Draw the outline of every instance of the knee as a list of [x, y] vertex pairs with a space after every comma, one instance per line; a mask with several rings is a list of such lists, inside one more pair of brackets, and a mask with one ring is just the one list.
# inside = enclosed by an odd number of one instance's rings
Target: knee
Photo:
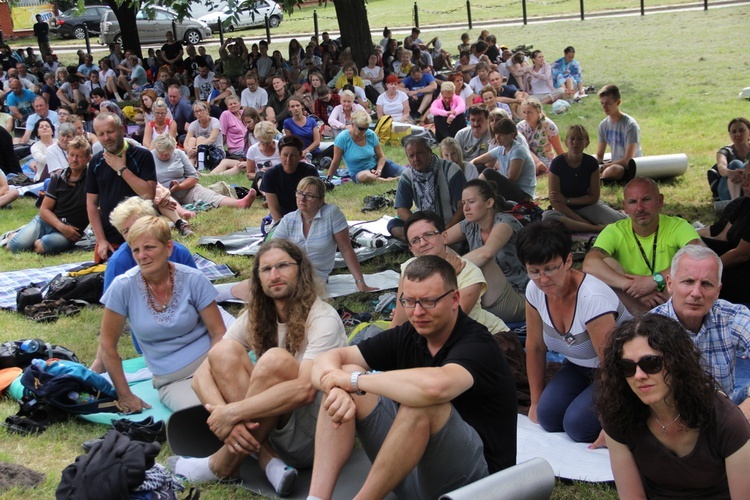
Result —
[[33, 251], [38, 254], [42, 254], [46, 253], [42, 241], [38, 239], [34, 241], [33, 246]]
[[210, 349], [208, 356], [208, 367], [214, 379], [219, 379], [228, 376], [233, 378], [233, 375], [243, 362], [243, 358], [247, 358], [247, 354], [241, 344], [232, 340], [225, 340], [218, 343]]
[[299, 368], [299, 364], [289, 352], [281, 348], [272, 348], [265, 352], [258, 360], [253, 369], [253, 379], [265, 379], [272, 383], [277, 383], [280, 381], [293, 379], [297, 377]]

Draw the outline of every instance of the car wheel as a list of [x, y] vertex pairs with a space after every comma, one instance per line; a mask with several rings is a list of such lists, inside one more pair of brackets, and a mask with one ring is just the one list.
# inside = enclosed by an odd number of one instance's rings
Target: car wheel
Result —
[[273, 16], [269, 18], [269, 23], [270, 27], [275, 28], [279, 26], [281, 21], [280, 17], [276, 16]]
[[202, 39], [201, 35], [197, 30], [191, 29], [186, 32], [184, 36], [185, 42], [195, 45], [200, 43]]
[[73, 34], [75, 38], [81, 40], [85, 38], [85, 30], [83, 25], [78, 25], [80, 26], [75, 26], [73, 30]]
[[235, 28], [232, 24], [229, 24], [229, 25], [225, 27], [225, 31], [228, 32], [234, 32]]
[[113, 43], [118, 44], [122, 46], [122, 36], [123, 35], [119, 34], [114, 38]]

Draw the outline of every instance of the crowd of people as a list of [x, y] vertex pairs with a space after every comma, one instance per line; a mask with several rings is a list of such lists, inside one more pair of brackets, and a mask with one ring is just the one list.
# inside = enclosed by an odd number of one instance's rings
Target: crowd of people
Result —
[[[438, 38], [424, 43], [417, 28], [401, 42], [386, 28], [365, 67], [358, 70], [349, 51], [325, 33], [305, 46], [292, 39], [286, 55], [263, 41], [248, 48], [242, 38], [226, 38], [215, 62], [202, 47], [182, 46], [168, 31], [165, 45], [144, 60], [114, 44], [97, 65], [87, 53], [75, 68], [59, 68], [47, 44], [41, 62], [30, 48], [24, 60], [0, 59], [7, 82], [4, 97], [9, 116], [0, 126], [0, 148], [25, 143], [32, 141], [31, 177], [46, 184], [38, 217], [7, 237], [10, 252], [60, 253], [73, 247], [89, 224], [96, 238], [95, 261], [109, 261], [97, 369], [109, 371], [124, 410], [136, 412], [148, 407], [127, 385], [116, 346], [127, 321], [152, 373], [160, 398], [172, 411], [203, 403], [210, 413], [207, 424], [224, 446], [207, 458], [172, 457], [168, 464], [175, 473], [195, 482], [235, 478], [245, 458], [255, 456], [279, 496], [290, 493], [299, 467], [314, 467], [309, 499], [330, 498], [357, 435], [373, 464], [360, 493], [365, 496], [433, 497], [516, 464], [517, 379], [499, 339], [514, 336], [507, 324], [526, 322], [525, 370], [530, 396], [529, 418], [548, 432], [565, 432], [573, 441], [608, 447], [618, 492], [624, 496], [742, 496], [750, 487], [750, 383], [735, 378], [736, 361], [750, 346], [750, 295], [744, 285], [750, 266], [747, 195], [750, 188], [750, 122], [739, 117], [728, 124], [732, 144], [717, 152], [717, 191], [730, 203], [720, 222], [698, 231], [682, 218], [660, 213], [665, 201], [653, 179], [634, 177], [628, 163], [642, 154], [638, 122], [620, 110], [620, 89], [609, 83], [597, 95], [605, 115], [598, 128], [596, 157], [583, 153], [591, 141], [584, 126], [572, 125], [563, 136], [543, 106], [587, 96], [573, 46], [550, 66], [541, 50], [512, 52], [485, 30], [475, 42], [463, 37], [454, 62]], [[340, 251], [359, 291], [371, 292], [352, 247], [347, 220], [337, 205], [326, 202], [326, 182], [339, 174], [342, 163], [353, 183], [396, 181], [395, 214], [387, 229], [415, 255], [403, 264], [390, 330], [349, 347], [339, 313], [321, 299], [320, 287], [332, 272], [335, 249]], [[184, 237], [192, 234], [188, 204], [200, 200], [214, 207], [250, 208], [261, 195], [275, 225], [253, 261], [251, 276], [229, 293], [247, 302], [239, 318], [228, 323], [216, 303], [224, 299], [192, 265], [188, 250], [173, 240], [167, 218]], [[418, 135], [403, 140], [406, 168], [387, 158], [371, 123], [388, 115], [396, 122], [432, 127], [441, 147], [436, 155], [428, 138]], [[549, 208], [540, 221], [525, 225], [507, 211], [517, 204], [534, 204], [537, 175], [549, 174]], [[230, 198], [200, 185], [200, 173], [244, 174], [253, 185], [242, 198]], [[622, 212], [600, 201], [600, 182], [625, 179]], [[573, 266], [573, 232], [599, 233], [580, 270]], [[142, 127], [129, 135], [117, 100], [138, 99]], [[560, 353], [566, 359], [551, 380], [545, 377], [547, 351]], [[19, 196], [0, 174], [0, 206]], [[3, 157], [5, 174], [21, 174], [20, 164]]]

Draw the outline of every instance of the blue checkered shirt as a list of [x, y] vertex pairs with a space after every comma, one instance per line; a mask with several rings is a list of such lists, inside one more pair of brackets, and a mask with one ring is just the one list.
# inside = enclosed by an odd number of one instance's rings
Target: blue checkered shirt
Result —
[[[750, 311], [746, 306], [733, 304], [719, 298], [706, 315], [699, 333], [688, 332], [702, 354], [703, 365], [727, 394], [731, 394], [735, 385], [735, 363], [738, 355], [750, 350]], [[669, 317], [679, 321], [675, 312], [671, 297], [668, 302], [654, 308], [651, 312]]]

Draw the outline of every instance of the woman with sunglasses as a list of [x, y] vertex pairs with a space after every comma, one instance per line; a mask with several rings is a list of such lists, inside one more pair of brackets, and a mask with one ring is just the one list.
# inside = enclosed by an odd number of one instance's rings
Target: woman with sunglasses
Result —
[[[600, 280], [572, 268], [572, 239], [568, 230], [560, 222], [546, 221], [527, 225], [519, 234], [517, 245], [518, 255], [528, 274], [530, 281], [526, 289], [526, 317], [527, 333], [526, 348], [527, 370], [531, 399], [528, 417], [548, 432], [566, 432], [573, 441], [593, 443], [601, 434], [601, 426], [593, 407], [594, 374], [600, 362], [600, 353], [612, 328], [631, 317], [614, 292]], [[562, 354], [566, 359], [560, 369], [545, 387], [546, 354], [548, 349]]]
[[701, 356], [692, 339], [676, 321], [661, 315], [649, 314], [637, 319], [625, 322], [613, 331], [603, 350], [597, 404], [605, 431], [612, 469], [620, 498], [746, 498], [750, 489], [750, 426], [741, 411], [722, 393], [717, 391], [715, 380], [703, 369]]
[[285, 215], [274, 231], [272, 238], [285, 238], [300, 246], [305, 251], [313, 266], [317, 275], [323, 282], [327, 282], [334, 265], [336, 250], [338, 248], [349, 270], [355, 279], [355, 284], [360, 292], [376, 291], [378, 289], [366, 286], [359, 261], [352, 247], [349, 235], [349, 227], [345, 216], [337, 206], [325, 203], [325, 185], [319, 177], [305, 177], [298, 183], [295, 195], [298, 209]]
[[328, 171], [328, 179], [331, 179], [339, 167], [342, 159], [346, 165], [349, 174], [355, 183], [367, 183], [371, 182], [397, 180], [405, 168], [385, 158], [377, 135], [369, 127], [372, 120], [366, 111], [356, 111], [352, 114], [351, 122], [343, 132], [336, 137], [333, 148], [333, 159]]

